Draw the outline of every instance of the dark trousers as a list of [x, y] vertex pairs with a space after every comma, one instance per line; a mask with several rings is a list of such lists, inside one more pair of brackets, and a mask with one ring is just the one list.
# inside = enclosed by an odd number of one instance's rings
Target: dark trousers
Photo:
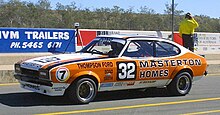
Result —
[[182, 34], [183, 44], [183, 46], [193, 52], [194, 52], [194, 42], [193, 37], [190, 33], [190, 35], [186, 34]]

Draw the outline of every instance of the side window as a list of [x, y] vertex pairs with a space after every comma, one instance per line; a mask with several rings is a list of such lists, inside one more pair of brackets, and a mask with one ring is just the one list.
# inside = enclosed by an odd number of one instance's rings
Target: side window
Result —
[[111, 48], [110, 44], [101, 43], [103, 44], [101, 44], [98, 42], [95, 44], [94, 45], [90, 50], [92, 51], [96, 51], [104, 53], [104, 54], [110, 51], [111, 49]]
[[170, 44], [171, 43], [161, 42], [156, 42], [156, 46], [155, 44], [156, 48], [156, 57], [165, 57], [178, 55], [180, 53], [180, 49], [174, 45]]
[[136, 44], [133, 42], [131, 42], [128, 47], [126, 51], [129, 52], [138, 52], [139, 48], [138, 44]]
[[134, 41], [130, 42], [130, 43], [124, 53], [123, 56], [132, 57], [149, 57], [153, 56], [153, 42], [149, 41], [145, 41], [142, 40], [138, 41]]

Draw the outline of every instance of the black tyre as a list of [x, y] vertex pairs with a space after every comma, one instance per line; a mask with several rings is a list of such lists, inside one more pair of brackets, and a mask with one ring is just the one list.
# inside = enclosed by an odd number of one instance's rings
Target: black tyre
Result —
[[97, 91], [97, 87], [95, 83], [92, 79], [88, 78], [83, 78], [79, 80], [70, 85], [69, 89], [68, 87], [67, 95], [71, 101], [73, 101], [78, 104], [85, 104], [90, 102], [95, 98]]
[[173, 94], [171, 95], [183, 96], [187, 94], [188, 94], [191, 89], [192, 85], [192, 79], [191, 75], [187, 72], [182, 72], [176, 76], [171, 83], [167, 86], [169, 93]]

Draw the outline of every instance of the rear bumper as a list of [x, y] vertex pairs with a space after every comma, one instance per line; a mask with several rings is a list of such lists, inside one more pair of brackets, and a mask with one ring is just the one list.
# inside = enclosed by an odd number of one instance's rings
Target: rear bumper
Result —
[[207, 72], [206, 70], [202, 76], [195, 76], [193, 77], [193, 81], [197, 81], [201, 79], [209, 73]]
[[192, 80], [194, 81], [192, 82], [197, 81], [203, 78], [205, 76], [194, 76]]
[[208, 73], [208, 72], [207, 69], [204, 73], [205, 77]]

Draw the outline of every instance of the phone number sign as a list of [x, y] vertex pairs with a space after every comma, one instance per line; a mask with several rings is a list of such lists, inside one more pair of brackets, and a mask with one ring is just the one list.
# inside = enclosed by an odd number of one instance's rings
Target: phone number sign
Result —
[[0, 28], [0, 53], [16, 53], [16, 52], [20, 53], [25, 52], [54, 52], [52, 53], [59, 52], [74, 52], [76, 48], [75, 47], [76, 42], [75, 39], [75, 29], [55, 29], [29, 28]]

